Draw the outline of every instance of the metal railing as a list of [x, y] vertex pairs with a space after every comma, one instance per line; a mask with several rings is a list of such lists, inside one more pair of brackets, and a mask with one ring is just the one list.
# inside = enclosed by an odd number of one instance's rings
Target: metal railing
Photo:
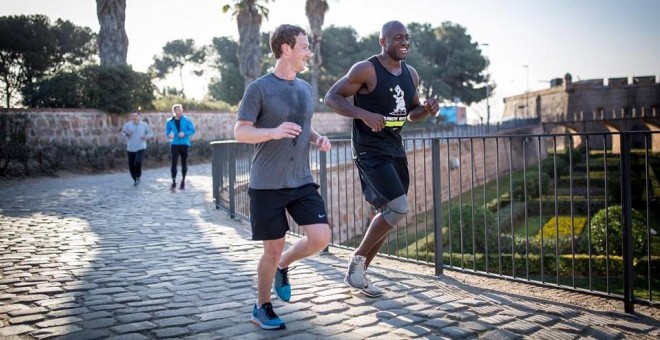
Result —
[[[434, 265], [439, 276], [445, 268], [578, 291], [623, 300], [625, 312], [632, 312], [634, 303], [657, 305], [660, 298], [660, 222], [660, 134], [656, 132], [623, 132], [616, 133], [553, 134], [411, 137], [404, 139], [411, 177], [409, 193], [410, 210], [405, 220], [395, 227], [381, 250], [381, 255]], [[310, 165], [326, 204], [333, 232], [331, 243], [337, 247], [356, 248], [374, 213], [362, 197], [358, 173], [352, 162], [349, 139], [332, 139], [333, 149], [326, 153], [310, 150]], [[213, 196], [217, 207], [227, 210], [232, 217], [249, 220], [249, 201], [247, 194], [250, 165], [254, 146], [233, 142], [213, 142]], [[302, 234], [302, 230], [290, 220], [292, 234]]]

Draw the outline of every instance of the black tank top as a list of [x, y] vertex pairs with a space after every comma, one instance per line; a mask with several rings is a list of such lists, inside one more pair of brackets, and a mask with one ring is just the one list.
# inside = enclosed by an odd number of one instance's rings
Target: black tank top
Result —
[[377, 57], [373, 56], [367, 60], [374, 65], [377, 81], [375, 89], [370, 94], [354, 94], [354, 105], [374, 113], [382, 114], [386, 120], [385, 128], [378, 132], [373, 132], [369, 126], [359, 119], [353, 119], [352, 140], [353, 158], [369, 158], [385, 155], [393, 157], [406, 157], [400, 133], [411, 108], [416, 89], [411, 75], [406, 64], [401, 62], [402, 71], [400, 75], [395, 76], [382, 66]]

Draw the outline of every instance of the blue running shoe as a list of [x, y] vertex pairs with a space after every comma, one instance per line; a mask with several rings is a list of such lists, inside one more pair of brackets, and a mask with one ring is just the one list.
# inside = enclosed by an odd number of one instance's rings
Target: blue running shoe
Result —
[[262, 305], [262, 307], [257, 309], [256, 304], [254, 305], [251, 318], [252, 322], [259, 326], [265, 330], [284, 329], [286, 328], [285, 324], [276, 314], [273, 309], [272, 304], [269, 302]]
[[287, 302], [291, 299], [291, 287], [289, 283], [288, 276], [288, 266], [287, 268], [281, 269], [277, 268], [273, 284], [273, 289], [280, 300]]

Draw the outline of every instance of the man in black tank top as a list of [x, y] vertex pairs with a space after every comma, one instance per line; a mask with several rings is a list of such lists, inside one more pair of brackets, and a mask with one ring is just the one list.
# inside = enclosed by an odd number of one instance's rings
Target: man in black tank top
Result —
[[[382, 49], [380, 54], [354, 64], [346, 75], [336, 82], [325, 96], [325, 104], [341, 115], [353, 118], [352, 139], [353, 158], [359, 171], [363, 193], [366, 199], [377, 211], [368, 228], [360, 245], [350, 257], [345, 282], [369, 296], [376, 297], [383, 294], [382, 290], [371, 283], [365, 275], [365, 271], [382, 246], [390, 230], [405, 217], [408, 210], [407, 194], [409, 182], [409, 176], [406, 155], [400, 133], [405, 121], [417, 121], [435, 113], [440, 109], [437, 100], [429, 99], [421, 103], [416, 91], [419, 81], [419, 76], [416, 70], [405, 62], [410, 45], [410, 39], [407, 29], [400, 21], [390, 21], [382, 27], [379, 40]], [[346, 100], [353, 96], [353, 105]]]

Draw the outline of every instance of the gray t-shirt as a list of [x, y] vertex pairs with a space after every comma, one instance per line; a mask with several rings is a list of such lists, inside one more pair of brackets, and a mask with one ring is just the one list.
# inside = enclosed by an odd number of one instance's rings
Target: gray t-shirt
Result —
[[124, 126], [122, 130], [122, 135], [126, 136], [127, 140], [127, 151], [132, 152], [136, 152], [143, 149], [146, 149], [147, 145], [146, 139], [142, 139], [143, 136], [147, 138], [153, 137], [153, 132], [149, 125], [144, 121], [140, 120], [137, 124], [132, 121], [127, 122]]
[[293, 139], [270, 140], [256, 145], [251, 170], [249, 187], [255, 189], [273, 189], [294, 188], [314, 182], [309, 165], [309, 148], [311, 136], [311, 120], [313, 113], [312, 85], [301, 79], [289, 80], [280, 79], [271, 72], [252, 82], [246, 90], [238, 111], [238, 120], [244, 120], [253, 122], [257, 128], [274, 128], [285, 122], [294, 122], [302, 127], [302, 133]]

